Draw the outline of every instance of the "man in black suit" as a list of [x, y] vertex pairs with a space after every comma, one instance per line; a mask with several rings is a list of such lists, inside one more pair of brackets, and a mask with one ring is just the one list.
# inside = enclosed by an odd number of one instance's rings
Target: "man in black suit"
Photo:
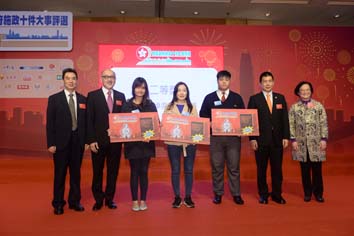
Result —
[[266, 177], [268, 162], [270, 162], [271, 170], [272, 188], [271, 197], [274, 202], [281, 204], [285, 204], [286, 202], [282, 195], [282, 182], [283, 178], [282, 171], [283, 149], [288, 146], [288, 140], [290, 137], [288, 114], [286, 101], [283, 95], [273, 92], [274, 80], [272, 73], [268, 72], [263, 72], [260, 76], [260, 84], [262, 88], [262, 92], [251, 96], [248, 105], [248, 109], [257, 109], [258, 113], [259, 126], [260, 136], [254, 136], [250, 137], [251, 147], [255, 152], [257, 168], [257, 178], [258, 192], [260, 196], [259, 203], [263, 204], [267, 204], [269, 195]]
[[[239, 205], [243, 205], [244, 201], [241, 196], [240, 185], [240, 161], [241, 137], [237, 136], [215, 136], [211, 135], [210, 142], [210, 154], [212, 170], [212, 176], [214, 197], [213, 202], [215, 204], [220, 204], [224, 193], [224, 174], [225, 162], [227, 167], [228, 181], [229, 187], [235, 203]], [[218, 90], [207, 95], [204, 100], [200, 112], [200, 117], [205, 117], [211, 119], [211, 109], [244, 109], [245, 107], [242, 97], [237, 93], [230, 90], [230, 84], [231, 76], [230, 72], [224, 70], [218, 72], [217, 75]]]
[[[121, 154], [122, 143], [110, 143], [110, 139], [108, 135], [109, 123], [108, 113], [120, 113], [122, 106], [125, 102], [125, 95], [113, 89], [116, 81], [116, 76], [113, 70], [107, 69], [102, 72], [101, 78], [102, 80], [102, 88], [91, 92], [88, 94], [87, 103], [87, 141], [90, 145], [92, 157], [93, 172], [92, 191], [96, 202], [93, 207], [94, 212], [102, 208], [104, 199], [107, 207], [111, 209], [116, 209], [117, 207], [113, 200], [114, 198]], [[104, 192], [102, 187], [103, 177], [103, 172], [105, 161], [106, 160], [107, 169], [106, 188]]]
[[71, 68], [63, 69], [62, 75], [64, 86], [64, 90], [49, 97], [48, 102], [46, 123], [47, 139], [47, 143], [48, 151], [53, 154], [54, 166], [54, 197], [52, 203], [54, 210], [54, 214], [59, 215], [64, 213], [63, 207], [66, 203], [64, 199], [65, 181], [68, 166], [70, 173], [70, 189], [68, 198], [69, 208], [78, 211], [84, 211], [84, 207], [80, 203], [81, 196], [80, 185], [80, 171], [85, 144], [86, 114], [86, 98], [75, 91], [77, 84], [77, 72]]

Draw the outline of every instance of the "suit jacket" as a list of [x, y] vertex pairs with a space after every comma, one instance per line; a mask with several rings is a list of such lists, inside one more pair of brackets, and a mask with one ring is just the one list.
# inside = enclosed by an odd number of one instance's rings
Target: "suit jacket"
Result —
[[[61, 150], [65, 148], [69, 142], [71, 136], [72, 130], [72, 122], [71, 115], [68, 102], [64, 91], [52, 95], [48, 98], [46, 131], [47, 135], [47, 147], [56, 146], [57, 150]], [[81, 147], [84, 148], [85, 143], [86, 117], [86, 97], [76, 92], [77, 112], [77, 117], [78, 133]]]
[[[109, 117], [108, 119], [109, 109], [106, 100], [106, 98], [101, 88], [99, 89], [88, 93], [87, 102], [87, 143], [90, 144], [97, 141], [99, 146], [106, 146], [110, 144], [110, 139], [107, 131], [109, 128]], [[113, 89], [113, 113], [117, 113], [121, 112], [121, 109], [126, 100], [124, 94]]]
[[278, 93], [272, 92], [273, 96], [272, 113], [270, 113], [266, 99], [261, 91], [260, 93], [251, 96], [248, 105], [248, 109], [257, 109], [258, 113], [258, 117], [259, 127], [260, 136], [251, 136], [249, 140], [257, 140], [259, 145], [271, 145], [273, 141], [276, 146], [282, 146], [282, 139], [289, 139], [290, 136], [289, 131], [289, 123], [287, 105], [284, 96]]
[[320, 150], [320, 141], [323, 139], [328, 139], [328, 129], [326, 111], [321, 103], [311, 98], [311, 102], [307, 106], [300, 101], [292, 105], [289, 112], [290, 128], [290, 136], [292, 140], [298, 142], [298, 151], [292, 151], [292, 155], [294, 160], [301, 161], [307, 161], [307, 152], [309, 153], [309, 157], [312, 162], [325, 161], [327, 152]]
[[[151, 141], [147, 142], [128, 142], [124, 143], [124, 150], [125, 158], [128, 159], [136, 159], [153, 157], [156, 155], [155, 148], [155, 143], [154, 141]], [[122, 112], [126, 113], [130, 113], [134, 110], [138, 109], [140, 113], [141, 112], [157, 112], [157, 110], [156, 106], [151, 100], [147, 100], [146, 104], [143, 106], [137, 106], [133, 103], [133, 99], [129, 99], [123, 106], [122, 108]]]

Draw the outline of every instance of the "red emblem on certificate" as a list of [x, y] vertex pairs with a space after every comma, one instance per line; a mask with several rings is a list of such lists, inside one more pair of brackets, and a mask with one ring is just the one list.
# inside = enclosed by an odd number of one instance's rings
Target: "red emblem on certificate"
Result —
[[212, 109], [212, 131], [213, 135], [218, 136], [259, 136], [258, 114], [256, 109]]
[[156, 140], [160, 138], [160, 130], [158, 114], [157, 112], [144, 112], [140, 113], [109, 113], [109, 122], [110, 138], [111, 142], [130, 142], [137, 141]]
[[210, 123], [208, 118], [202, 118], [191, 116], [172, 115], [168, 114], [163, 114], [162, 121], [161, 136], [161, 140], [168, 141], [181, 142], [193, 144], [203, 144], [210, 145]]

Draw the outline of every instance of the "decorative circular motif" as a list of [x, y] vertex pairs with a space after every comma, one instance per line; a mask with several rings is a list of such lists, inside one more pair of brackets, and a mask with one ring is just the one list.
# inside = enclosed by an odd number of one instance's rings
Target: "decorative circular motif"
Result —
[[334, 81], [336, 78], [336, 73], [333, 69], [329, 68], [328, 68], [324, 70], [323, 75], [324, 79], [328, 81]]
[[116, 49], [112, 51], [111, 55], [112, 61], [118, 63], [122, 62], [122, 61], [124, 58], [124, 52], [120, 49]]
[[299, 30], [295, 29], [294, 29], [290, 31], [289, 34], [289, 39], [293, 42], [298, 42], [301, 38], [301, 32]]
[[318, 98], [322, 99], [320, 100], [326, 100], [324, 99], [328, 98], [329, 94], [329, 90], [328, 87], [324, 86], [325, 85], [320, 85], [316, 90], [316, 92], [315, 92]]
[[349, 52], [346, 50], [342, 50], [337, 53], [337, 60], [340, 64], [344, 65], [348, 65], [351, 61], [351, 56], [350, 52]]
[[333, 60], [336, 51], [333, 43], [328, 37], [328, 36], [320, 32], [312, 32], [305, 35], [299, 43], [299, 54], [304, 64], [317, 68], [329, 64]]
[[93, 64], [93, 60], [90, 56], [86, 55], [83, 55], [79, 56], [79, 57], [76, 62], [77, 66], [78, 69], [82, 71], [88, 71], [92, 68]]

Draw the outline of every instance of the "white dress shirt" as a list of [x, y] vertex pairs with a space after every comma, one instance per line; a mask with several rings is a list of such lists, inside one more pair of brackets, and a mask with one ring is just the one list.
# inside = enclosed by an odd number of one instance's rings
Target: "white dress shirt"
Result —
[[229, 94], [230, 90], [228, 89], [224, 91], [218, 90], [216, 92], [219, 99], [221, 102], [222, 98], [223, 92], [225, 93], [224, 96], [225, 96], [225, 100], [226, 100]]
[[[71, 94], [73, 94], [73, 97], [75, 110], [76, 118], [77, 116], [77, 102], [76, 93], [75, 91]], [[70, 93], [70, 92], [65, 89], [64, 90], [68, 104], [69, 104], [70, 96], [69, 97]]]

